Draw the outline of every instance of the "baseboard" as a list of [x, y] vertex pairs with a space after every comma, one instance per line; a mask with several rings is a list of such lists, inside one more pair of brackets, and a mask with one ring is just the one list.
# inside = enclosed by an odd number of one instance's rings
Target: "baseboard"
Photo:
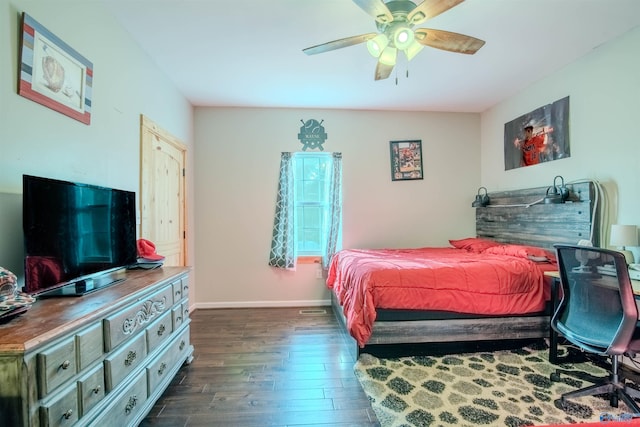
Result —
[[196, 303], [194, 308], [199, 309], [231, 308], [275, 308], [298, 307], [307, 307], [330, 306], [331, 304], [330, 300], [299, 300], [295, 301], [246, 301], [224, 302], [212, 302]]

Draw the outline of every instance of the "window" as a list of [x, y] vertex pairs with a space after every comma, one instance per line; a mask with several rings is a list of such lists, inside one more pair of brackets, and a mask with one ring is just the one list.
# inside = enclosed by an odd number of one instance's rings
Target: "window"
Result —
[[329, 187], [332, 173], [332, 155], [327, 153], [295, 153], [295, 160], [294, 181], [295, 191], [295, 231], [297, 251], [298, 256], [307, 256], [322, 255], [330, 211]]
[[282, 152], [275, 210], [273, 232], [268, 264], [273, 267], [294, 270], [299, 256], [310, 258], [317, 257], [325, 269], [338, 246], [341, 230], [342, 190], [342, 153], [298, 153]]

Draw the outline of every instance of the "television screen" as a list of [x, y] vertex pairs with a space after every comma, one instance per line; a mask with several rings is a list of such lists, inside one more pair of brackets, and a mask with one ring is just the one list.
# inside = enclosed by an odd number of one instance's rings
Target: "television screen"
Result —
[[68, 295], [83, 294], [118, 281], [108, 274], [136, 263], [137, 254], [136, 243], [136, 216], [134, 192], [46, 178], [23, 175], [23, 227], [25, 251], [25, 292], [35, 295]]

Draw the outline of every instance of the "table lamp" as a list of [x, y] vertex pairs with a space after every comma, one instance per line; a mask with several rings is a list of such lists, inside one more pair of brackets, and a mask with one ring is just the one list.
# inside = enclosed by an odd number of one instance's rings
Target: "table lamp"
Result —
[[633, 263], [634, 261], [634, 256], [632, 252], [626, 249], [627, 246], [638, 246], [637, 226], [633, 225], [626, 225], [614, 224], [611, 226], [610, 243], [611, 246], [615, 246], [620, 248], [620, 252], [624, 254], [628, 264]]

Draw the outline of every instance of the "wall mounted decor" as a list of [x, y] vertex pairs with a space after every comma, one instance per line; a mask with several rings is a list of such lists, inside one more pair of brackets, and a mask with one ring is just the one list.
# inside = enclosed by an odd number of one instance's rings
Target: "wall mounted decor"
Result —
[[422, 155], [421, 140], [410, 140], [406, 141], [390, 141], [391, 176], [392, 181], [403, 180], [412, 180], [423, 179], [423, 172]]
[[27, 14], [23, 12], [22, 16], [18, 94], [77, 120], [89, 126], [91, 117], [93, 69], [93, 64]]
[[504, 152], [505, 170], [534, 165], [544, 162], [570, 157], [569, 130], [569, 96], [540, 107], [505, 124], [504, 137]]
[[318, 149], [323, 152], [325, 148], [321, 145], [327, 140], [327, 135], [322, 124], [324, 120], [318, 121], [314, 119], [311, 119], [306, 121], [300, 120], [304, 124], [300, 128], [300, 133], [298, 134], [298, 138], [303, 145], [302, 151], [306, 151], [308, 149]]

